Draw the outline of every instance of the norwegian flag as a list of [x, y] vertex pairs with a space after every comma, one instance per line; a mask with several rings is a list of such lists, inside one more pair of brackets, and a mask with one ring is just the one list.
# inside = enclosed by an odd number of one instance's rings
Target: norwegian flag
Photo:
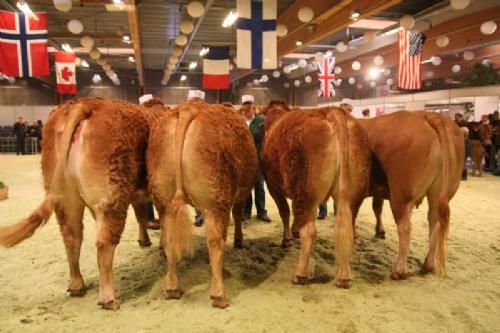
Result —
[[35, 13], [38, 19], [21, 13], [0, 11], [0, 71], [9, 76], [18, 77], [47, 76], [50, 74], [49, 67], [49, 61], [47, 43], [47, 13]]
[[409, 89], [413, 90], [421, 88], [422, 81], [421, 60], [422, 49], [425, 38], [423, 34], [419, 32], [402, 30], [399, 31], [399, 67], [398, 86], [403, 89]]
[[76, 82], [76, 78], [75, 63], [76, 57], [75, 53], [57, 52], [55, 55], [56, 79], [57, 79], [57, 92], [60, 94], [76, 94], [77, 90]]
[[317, 61], [318, 75], [318, 79], [320, 83], [320, 88], [318, 91], [318, 96], [324, 98], [333, 97], [335, 96], [334, 83], [336, 77], [334, 72], [335, 62], [335, 57], [331, 57], [324, 56], [321, 61]]

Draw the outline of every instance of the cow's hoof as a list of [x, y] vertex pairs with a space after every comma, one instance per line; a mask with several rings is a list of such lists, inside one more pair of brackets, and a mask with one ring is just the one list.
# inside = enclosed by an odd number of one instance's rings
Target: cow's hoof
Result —
[[234, 248], [239, 249], [243, 249], [243, 240], [239, 239], [235, 239], [234, 242]]
[[385, 239], [385, 231], [377, 231], [375, 237], [376, 238], [381, 239]]
[[78, 289], [74, 289], [68, 288], [68, 290], [70, 297], [82, 297], [86, 295], [86, 291], [87, 291], [85, 286], [83, 287]]
[[392, 272], [390, 277], [394, 280], [403, 280], [407, 279], [408, 275], [406, 272]]
[[294, 240], [292, 239], [283, 239], [281, 244], [281, 248], [288, 248], [293, 246], [294, 244]]
[[337, 279], [335, 282], [336, 287], [344, 289], [350, 289], [351, 287], [351, 279]]
[[165, 292], [165, 297], [167, 300], [174, 299], [180, 299], [182, 296], [184, 292], [179, 288], [175, 289], [167, 289]]
[[148, 239], [144, 240], [139, 240], [137, 241], [140, 247], [143, 248], [150, 247], [152, 244], [150, 240]]
[[216, 308], [223, 309], [227, 308], [229, 305], [229, 300], [224, 296], [210, 296], [210, 297], [212, 301], [212, 306]]
[[292, 232], [293, 238], [298, 239], [300, 239], [300, 233], [298, 232]]
[[303, 276], [295, 275], [292, 279], [292, 284], [297, 285], [305, 285], [309, 283], [309, 280], [307, 276]]
[[103, 302], [105, 301], [100, 301], [99, 300], [98, 305], [100, 305], [102, 309], [106, 310], [110, 310], [115, 311], [119, 310], [120, 306], [120, 305], [119, 301], [115, 300], [110, 300], [110, 301]]
[[424, 263], [424, 264], [421, 269], [420, 273], [424, 275], [426, 274], [433, 273], [435, 272], [435, 268], [434, 267], [430, 267]]

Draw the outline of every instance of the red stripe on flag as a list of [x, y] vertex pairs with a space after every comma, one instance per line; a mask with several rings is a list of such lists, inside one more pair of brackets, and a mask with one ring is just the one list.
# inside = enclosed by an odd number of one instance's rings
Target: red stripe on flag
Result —
[[229, 75], [230, 74], [218, 75], [203, 74], [203, 88], [206, 89], [210, 89], [214, 90], [219, 89], [229, 89], [230, 86]]

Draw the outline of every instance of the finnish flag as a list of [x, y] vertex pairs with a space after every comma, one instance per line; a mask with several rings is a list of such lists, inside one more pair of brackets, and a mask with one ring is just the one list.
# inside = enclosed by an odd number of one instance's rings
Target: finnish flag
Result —
[[277, 4], [277, 0], [237, 0], [237, 9], [239, 17], [237, 24], [237, 67], [245, 69], [273, 69], [277, 68], [277, 36], [276, 32]]

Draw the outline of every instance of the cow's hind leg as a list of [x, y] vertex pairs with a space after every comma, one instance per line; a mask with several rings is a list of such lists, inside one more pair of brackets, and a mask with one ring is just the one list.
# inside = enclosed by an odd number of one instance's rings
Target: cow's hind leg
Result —
[[280, 216], [282, 220], [283, 226], [283, 237], [281, 246], [284, 248], [289, 247], [293, 245], [293, 237], [290, 226], [290, 209], [287, 201], [285, 197], [276, 191], [269, 188], [269, 191], [278, 208]]
[[97, 214], [97, 237], [96, 241], [98, 265], [100, 273], [99, 300], [97, 305], [101, 305], [103, 309], [112, 310], [118, 310], [120, 306], [119, 302], [116, 297], [113, 279], [113, 273], [112, 268], [115, 250], [120, 240], [124, 227], [126, 215], [126, 209], [124, 209], [124, 213], [119, 216], [112, 214], [101, 213]]
[[308, 283], [308, 266], [311, 252], [315, 242], [317, 234], [314, 218], [318, 204], [314, 204], [303, 210], [297, 207], [296, 203], [293, 203], [294, 219], [295, 219], [294, 226], [295, 231], [297, 226], [299, 228], [300, 242], [300, 251], [298, 264], [293, 278], [292, 279], [292, 283], [302, 285]]
[[335, 283], [338, 288], [350, 288], [351, 284], [350, 257], [354, 239], [353, 222], [353, 215], [349, 204], [346, 199], [340, 198], [336, 200], [337, 206], [337, 210], [335, 222], [336, 257], [337, 263], [337, 270]]
[[373, 197], [372, 202], [372, 209], [376, 218], [375, 237], [381, 239], [385, 239], [385, 228], [384, 228], [381, 216], [382, 215], [384, 200], [382, 199]]
[[408, 275], [407, 268], [407, 260], [409, 248], [410, 241], [411, 227], [411, 209], [410, 205], [404, 203], [391, 201], [391, 206], [395, 220], [397, 225], [397, 229], [399, 242], [399, 247], [398, 256], [393, 268], [391, 275], [391, 279], [397, 280], [406, 279]]
[[140, 247], [147, 247], [151, 246], [151, 242], [148, 234], [146, 226], [147, 220], [147, 202], [138, 200], [132, 203], [133, 208], [135, 213], [139, 228], [138, 243]]
[[55, 211], [65, 246], [66, 253], [69, 266], [70, 278], [68, 289], [70, 296], [75, 297], [80, 297], [85, 295], [86, 289], [82, 275], [81, 276], [79, 261], [80, 257], [80, 253], [83, 237], [83, 228], [82, 219], [85, 206], [80, 197], [75, 193], [66, 193], [65, 195], [64, 202], [57, 203], [55, 206]]
[[243, 234], [242, 230], [243, 214], [243, 208], [245, 204], [246, 200], [243, 200], [243, 201], [235, 203], [232, 210], [232, 213], [235, 225], [234, 244], [234, 248], [238, 248], [239, 249], [243, 248]]
[[207, 236], [207, 242], [212, 273], [212, 278], [211, 282], [210, 295], [213, 307], [222, 308], [229, 306], [229, 301], [225, 293], [222, 273], [223, 265], [224, 247], [227, 234], [227, 228], [229, 220], [229, 212], [223, 213], [211, 211], [207, 211], [205, 219]]

